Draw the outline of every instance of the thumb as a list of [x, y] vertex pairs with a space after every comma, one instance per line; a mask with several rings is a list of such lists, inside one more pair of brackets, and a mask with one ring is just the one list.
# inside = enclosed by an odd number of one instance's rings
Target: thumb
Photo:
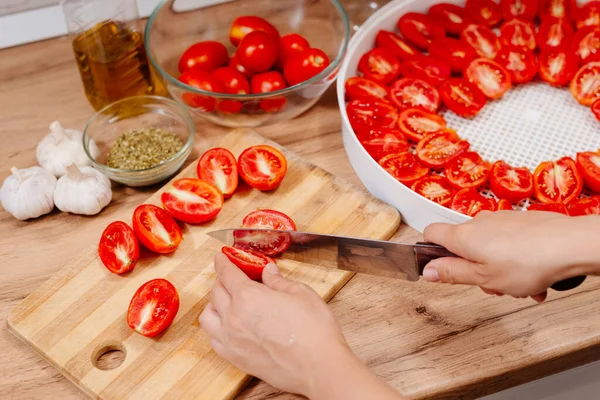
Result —
[[266, 286], [278, 291], [285, 291], [293, 282], [287, 279], [282, 276], [278, 267], [275, 263], [269, 263], [264, 267], [262, 274], [262, 281]]
[[480, 287], [482, 279], [477, 270], [478, 264], [463, 259], [451, 257], [444, 258], [440, 258], [432, 261], [424, 268], [423, 275], [424, 280], [431, 282], [438, 282], [454, 284], [476, 285]]

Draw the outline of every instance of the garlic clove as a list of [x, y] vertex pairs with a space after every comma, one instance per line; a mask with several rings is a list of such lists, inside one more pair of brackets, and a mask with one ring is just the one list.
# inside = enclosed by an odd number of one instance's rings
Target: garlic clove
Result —
[[66, 173], [58, 180], [54, 194], [54, 201], [56, 205], [61, 211], [84, 215], [93, 215], [97, 214], [105, 207], [109, 204], [112, 199], [111, 183], [107, 177], [94, 168], [85, 166], [80, 168], [74, 163], [71, 163], [65, 167]]
[[0, 190], [0, 202], [3, 208], [17, 219], [24, 220], [35, 218], [50, 213], [54, 207], [54, 192], [57, 181], [56, 177], [47, 171], [39, 167], [35, 166], [30, 168], [20, 169], [13, 167], [10, 169], [12, 174], [5, 179]]

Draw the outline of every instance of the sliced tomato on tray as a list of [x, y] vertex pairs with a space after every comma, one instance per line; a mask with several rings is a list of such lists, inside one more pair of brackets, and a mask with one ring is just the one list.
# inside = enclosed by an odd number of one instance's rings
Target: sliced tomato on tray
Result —
[[542, 162], [536, 169], [534, 175], [534, 189], [537, 200], [543, 204], [560, 203], [567, 204], [578, 198], [582, 190], [583, 184], [583, 178], [579, 170], [575, 161], [569, 157], [564, 157], [555, 162]]
[[464, 29], [461, 34], [461, 39], [472, 48], [478, 55], [478, 56], [490, 59], [494, 59], [501, 47], [501, 44], [499, 39], [491, 29], [483, 25], [471, 24]]
[[600, 194], [600, 151], [598, 152], [583, 152], [577, 154], [577, 162], [579, 166], [580, 171], [584, 179], [586, 186], [595, 192]]
[[577, 7], [576, 0], [541, 0], [539, 14], [542, 22], [547, 19], [564, 19], [570, 23], [572, 21], [573, 15]]
[[417, 180], [411, 187], [411, 189], [420, 195], [430, 200], [443, 206], [447, 206], [449, 205], [454, 191], [445, 178], [437, 175], [429, 175]]
[[224, 199], [223, 195], [219, 189], [211, 183], [200, 179], [188, 178], [183, 178], [175, 181], [161, 194], [161, 201], [164, 206], [175, 219], [191, 224], [197, 224], [207, 222], [213, 219], [218, 215], [222, 208], [224, 203]]
[[560, 203], [556, 203], [544, 204], [536, 203], [531, 205], [526, 209], [529, 211], [537, 211], [552, 212], [566, 215], [570, 215], [569, 214], [568, 210], [565, 204]]
[[504, 19], [508, 21], [512, 19], [520, 19], [530, 21], [534, 20], [538, 14], [539, 8], [539, 0], [501, 0], [500, 2], [503, 14]]
[[510, 74], [506, 69], [494, 61], [483, 58], [473, 60], [465, 72], [466, 77], [480, 89], [486, 97], [493, 99], [497, 99], [503, 96], [512, 86]]
[[430, 55], [439, 60], [445, 60], [450, 66], [453, 72], [458, 73], [462, 73], [472, 60], [476, 59], [478, 56], [474, 49], [463, 41], [457, 39], [445, 37], [443, 38], [437, 39], [429, 44], [428, 50]]
[[497, 206], [496, 211], [514, 211], [514, 209], [511, 202], [505, 199], [500, 199], [498, 202]]
[[418, 108], [430, 112], [436, 112], [440, 104], [440, 97], [437, 89], [427, 82], [419, 79], [405, 78], [395, 81], [390, 88], [390, 100], [401, 110], [409, 108]]
[[433, 6], [428, 10], [428, 15], [437, 22], [451, 35], [459, 35], [466, 25], [475, 22], [466, 9], [457, 5], [448, 3], [441, 3]]
[[182, 232], [174, 218], [166, 211], [154, 205], [148, 204], [142, 204], [136, 208], [133, 214], [133, 229], [140, 243], [153, 252], [165, 254], [175, 251], [181, 242], [182, 238]]
[[535, 26], [530, 22], [525, 22], [515, 19], [503, 23], [500, 29], [500, 40], [503, 47], [512, 47], [534, 51], [537, 47], [535, 30]]
[[127, 322], [131, 329], [146, 337], [154, 337], [160, 334], [171, 325], [178, 312], [180, 303], [178, 293], [175, 287], [167, 279], [154, 279], [144, 284], [136, 291], [131, 300], [127, 312]]
[[573, 39], [574, 33], [573, 27], [568, 21], [564, 19], [549, 18], [541, 22], [536, 40], [538, 47], [541, 49], [565, 49], [570, 47]]
[[521, 84], [531, 82], [537, 74], [537, 61], [534, 53], [526, 49], [510, 47], [504, 47], [498, 54], [495, 61], [506, 69], [509, 73], [511, 78], [511, 82], [515, 84]]
[[359, 134], [363, 132], [369, 132], [372, 128], [387, 127], [391, 128], [395, 127], [398, 120], [398, 113], [394, 107], [387, 102], [371, 99], [367, 100], [355, 100], [351, 101], [347, 104], [346, 109], [349, 121], [355, 133]]
[[465, 8], [472, 18], [474, 18], [477, 23], [490, 27], [495, 27], [503, 20], [502, 12], [500, 4], [492, 0], [467, 0]]
[[444, 168], [450, 161], [468, 150], [470, 146], [469, 142], [460, 139], [456, 132], [448, 129], [440, 132], [430, 134], [424, 137], [418, 144], [416, 150], [416, 156], [422, 164], [431, 168], [438, 169]]
[[252, 187], [262, 191], [268, 191], [276, 189], [284, 178], [287, 172], [287, 161], [285, 157], [279, 150], [267, 145], [259, 145], [250, 147], [243, 151], [238, 160], [238, 167], [241, 178]]
[[570, 89], [572, 94], [579, 103], [590, 107], [600, 96], [600, 61], [597, 62], [591, 62], [583, 66], [575, 75], [575, 76], [571, 82]]
[[388, 88], [370, 79], [359, 77], [350, 77], [345, 84], [345, 91], [346, 99], [351, 100], [366, 100], [370, 99], [381, 100], [385, 99], [388, 95]]
[[401, 60], [405, 60], [410, 58], [421, 53], [411, 45], [405, 40], [396, 34], [392, 32], [384, 30], [380, 30], [376, 37], [376, 47], [380, 48], [385, 49], [392, 52], [397, 58]]
[[228, 150], [223, 148], [213, 148], [204, 153], [201, 157], [197, 165], [197, 174], [199, 178], [214, 185], [223, 195], [225, 199], [232, 196], [237, 188], [239, 183], [238, 174], [237, 162], [234, 155]]
[[491, 164], [489, 162], [485, 161], [475, 152], [464, 152], [449, 162], [446, 166], [444, 173], [449, 183], [457, 189], [472, 188], [478, 188], [484, 185], [488, 180], [491, 168]]
[[574, 216], [596, 215], [600, 215], [600, 196], [593, 196], [593, 197], [578, 199], [569, 205], [568, 208], [569, 215]]
[[576, 17], [575, 21], [577, 29], [580, 29], [587, 26], [600, 26], [600, 1], [592, 0], [583, 5], [576, 12]]
[[112, 273], [121, 274], [131, 271], [136, 265], [140, 255], [139, 243], [132, 228], [124, 222], [120, 221], [115, 221], [108, 225], [103, 232], [99, 244], [98, 249], [99, 257], [106, 268]]
[[[257, 251], [271, 257], [278, 255], [288, 249], [292, 239], [289, 234], [264, 231], [256, 231], [252, 232], [244, 231], [234, 231], [234, 247], [247, 250], [252, 250]], [[242, 224], [242, 228], [270, 229], [275, 230], [296, 231], [296, 224], [290, 217], [283, 213], [275, 210], [265, 209], [260, 209], [252, 212], [244, 217]]]
[[251, 279], [257, 281], [262, 281], [262, 273], [266, 265], [270, 263], [275, 263], [273, 259], [259, 252], [247, 249], [241, 249], [224, 245], [220, 251], [227, 256], [229, 260], [239, 268]]
[[595, 100], [591, 107], [591, 110], [594, 115], [599, 122], [600, 120], [600, 98], [596, 99], [598, 100]]
[[562, 50], [542, 50], [538, 58], [538, 72], [542, 80], [554, 86], [561, 87], [566, 85], [572, 80], [576, 73], [579, 65], [577, 58], [569, 52]]
[[393, 128], [374, 128], [367, 133], [359, 135], [359, 140], [365, 149], [376, 161], [385, 156], [391, 153], [401, 153], [409, 150], [410, 146], [407, 140], [400, 130]]
[[532, 196], [534, 192], [533, 183], [533, 175], [526, 167], [516, 168], [512, 167], [504, 161], [500, 160], [493, 164], [490, 176], [490, 187], [492, 191], [498, 198], [507, 200], [515, 204]]
[[426, 15], [413, 12], [410, 12], [403, 15], [398, 22], [398, 28], [403, 37], [416, 47], [422, 50], [426, 50], [430, 42], [438, 38], [444, 37], [446, 33], [443, 27], [434, 19]]
[[497, 205], [496, 201], [492, 198], [487, 198], [481, 195], [477, 189], [471, 188], [466, 188], [455, 192], [451, 199], [450, 208], [453, 210], [471, 217], [474, 217], [482, 211], [496, 211]]
[[417, 181], [429, 174], [430, 169], [421, 165], [414, 155], [407, 151], [402, 153], [395, 153], [387, 155], [379, 160], [379, 165], [385, 169], [390, 175], [400, 182], [409, 187]]
[[415, 142], [419, 142], [425, 135], [442, 130], [446, 128], [446, 122], [442, 116], [419, 109], [414, 108], [410, 108], [401, 112], [398, 119], [398, 126], [407, 138]]
[[591, 61], [600, 61], [600, 27], [596, 26], [589, 27], [586, 27], [579, 30], [573, 39], [572, 52], [584, 64]]
[[450, 64], [438, 58], [432, 56], [419, 55], [403, 62], [401, 69], [401, 73], [404, 78], [409, 78], [420, 79], [425, 81], [436, 87], [438, 86], [451, 76], [452, 70]]
[[453, 78], [443, 83], [439, 90], [442, 101], [447, 108], [462, 117], [472, 117], [478, 114], [485, 105], [487, 100], [485, 96], [478, 87], [468, 81], [463, 79]]
[[401, 64], [393, 53], [388, 50], [380, 48], [375, 48], [364, 54], [359, 61], [358, 68], [364, 75], [365, 77], [373, 80], [379, 83], [387, 85], [393, 82], [400, 75], [401, 69]]

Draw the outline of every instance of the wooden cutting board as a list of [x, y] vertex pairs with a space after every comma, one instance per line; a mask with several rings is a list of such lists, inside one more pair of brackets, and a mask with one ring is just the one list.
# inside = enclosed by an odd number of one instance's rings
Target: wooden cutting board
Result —
[[[205, 234], [211, 230], [239, 226], [244, 215], [257, 208], [273, 208], [290, 215], [295, 221], [299, 230], [349, 235], [378, 239], [388, 239], [398, 228], [400, 221], [398, 212], [362, 191], [283, 149], [289, 164], [288, 172], [278, 190], [265, 194], [244, 185], [225, 205], [215, 221], [203, 226], [184, 226], [184, 240], [175, 253], [165, 256], [145, 254], [132, 273], [125, 277], [109, 273], [97, 256], [97, 242], [67, 263], [65, 267], [17, 306], [8, 317], [8, 324], [12, 332], [32, 347], [89, 396], [100, 399], [228, 399], [234, 397], [250, 378], [216, 355], [210, 348], [207, 337], [199, 327], [197, 318], [209, 300], [214, 277], [213, 256], [223, 245]], [[163, 276], [174, 284], [180, 294], [180, 309], [172, 326], [157, 338], [146, 338], [132, 331], [127, 325], [125, 315], [131, 296], [144, 282]], [[352, 277], [350, 273], [279, 260], [283, 274], [312, 286], [327, 302]], [[218, 145], [229, 149], [237, 156], [248, 146], [265, 143], [281, 148], [250, 130], [238, 129], [222, 138]], [[118, 350], [126, 354], [123, 363], [114, 369], [104, 370], [97, 358], [111, 350]], [[175, 178], [196, 176], [195, 161]], [[160, 204], [161, 189], [148, 199], [147, 203]]]

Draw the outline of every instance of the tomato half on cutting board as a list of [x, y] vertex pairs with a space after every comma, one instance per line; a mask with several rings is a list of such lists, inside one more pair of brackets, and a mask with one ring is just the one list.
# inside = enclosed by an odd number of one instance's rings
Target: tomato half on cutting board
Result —
[[171, 325], [177, 314], [179, 309], [179, 296], [177, 290], [170, 282], [165, 279], [154, 279], [142, 285], [135, 293], [130, 302], [127, 313], [127, 322], [130, 327], [141, 335], [148, 337], [154, 337], [161, 333]]
[[493, 60], [496, 56], [501, 47], [500, 41], [494, 32], [489, 28], [483, 25], [471, 24], [464, 29], [461, 34], [461, 39], [475, 51], [479, 57], [481, 57]]
[[369, 131], [369, 133], [360, 135], [359, 139], [364, 148], [376, 161], [385, 156], [392, 153], [401, 153], [409, 150], [410, 146], [407, 140], [401, 132], [400, 130], [393, 128], [376, 128]]
[[431, 176], [426, 176], [416, 181], [411, 187], [411, 189], [420, 195], [430, 200], [443, 206], [447, 206], [449, 205], [454, 191], [445, 178], [437, 175], [429, 175]]
[[361, 100], [352, 100], [347, 104], [346, 109], [349, 121], [354, 131], [358, 135], [364, 132], [368, 132], [374, 128], [387, 127], [391, 128], [395, 127], [398, 119], [398, 113], [394, 107], [389, 102], [372, 99], [365, 99]]
[[109, 271], [118, 274], [122, 274], [133, 270], [140, 256], [139, 242], [132, 228], [124, 222], [120, 221], [115, 221], [108, 225], [103, 232], [99, 243], [98, 250], [99, 255], [102, 262]]
[[279, 150], [267, 145], [259, 145], [250, 147], [242, 152], [238, 159], [238, 166], [240, 175], [245, 182], [252, 187], [262, 191], [269, 191], [277, 188], [287, 173], [287, 161], [285, 157]]
[[382, 84], [387, 85], [391, 84], [401, 74], [401, 64], [393, 53], [388, 50], [380, 48], [375, 48], [364, 54], [359, 61], [358, 68], [366, 78], [370, 79]]
[[542, 162], [536, 169], [534, 175], [534, 189], [537, 200], [543, 204], [560, 203], [567, 204], [578, 198], [582, 190], [583, 184], [583, 178], [579, 170], [575, 161], [569, 157], [564, 157], [555, 162]]
[[600, 62], [590, 62], [581, 68], [576, 74], [571, 83], [570, 89], [572, 94], [578, 102], [584, 105], [589, 106], [600, 97]]
[[486, 97], [493, 99], [497, 99], [503, 96], [512, 86], [512, 84], [509, 72], [502, 66], [495, 62], [484, 58], [480, 58], [475, 60], [470, 64], [465, 73], [466, 77], [480, 89]]
[[534, 191], [533, 184], [533, 176], [529, 169], [523, 167], [519, 168], [514, 168], [504, 161], [500, 160], [493, 164], [490, 176], [490, 187], [492, 191], [498, 198], [507, 200], [515, 204], [532, 196]]
[[478, 57], [477, 54], [473, 48], [461, 40], [444, 37], [436, 40], [429, 44], [428, 50], [430, 55], [438, 59], [448, 62], [453, 72], [460, 73], [468, 66], [470, 62]]
[[224, 246], [220, 251], [227, 256], [229, 260], [239, 268], [251, 279], [255, 281], [262, 281], [262, 273], [266, 265], [270, 263], [276, 263], [271, 258], [259, 252], [251, 250], [246, 250], [228, 246]]
[[467, 11], [475, 21], [488, 27], [496, 27], [502, 20], [502, 11], [500, 5], [493, 0], [467, 0], [465, 7]]
[[[291, 242], [291, 236], [285, 233], [265, 232], [250, 232], [234, 231], [234, 247], [247, 250], [252, 250], [257, 251], [271, 257], [275, 256], [287, 250]], [[290, 217], [283, 213], [275, 210], [264, 209], [252, 212], [243, 218], [242, 224], [242, 228], [270, 229], [292, 231], [296, 231], [296, 224]]]
[[479, 191], [473, 188], [467, 188], [458, 191], [454, 194], [451, 201], [450, 208], [453, 210], [471, 217], [474, 217], [482, 211], [496, 211], [497, 205], [496, 201], [491, 198], [486, 198], [479, 193]]
[[600, 151], [598, 152], [585, 152], [577, 154], [577, 163], [578, 163], [586, 185], [588, 187], [596, 193], [600, 193]]
[[397, 58], [401, 60], [406, 60], [420, 53], [419, 51], [409, 44], [402, 38], [396, 34], [392, 32], [384, 30], [380, 30], [376, 37], [376, 47], [380, 48], [385, 49], [392, 52]]
[[400, 182], [409, 187], [418, 180], [426, 176], [430, 171], [430, 169], [421, 165], [413, 154], [407, 151], [407, 152], [390, 154], [384, 157], [379, 160], [379, 165], [385, 169], [390, 175]]
[[594, 196], [594, 197], [578, 199], [569, 205], [568, 208], [569, 215], [573, 216], [596, 215], [600, 215], [600, 196]]
[[175, 219], [191, 224], [197, 224], [207, 222], [215, 218], [222, 209], [224, 201], [223, 195], [216, 186], [204, 180], [192, 178], [184, 178], [175, 181], [161, 194], [161, 201], [164, 206]]
[[238, 186], [238, 173], [237, 162], [233, 154], [228, 150], [224, 148], [214, 148], [205, 152], [200, 159], [197, 165], [197, 174], [199, 178], [214, 185], [223, 195], [225, 199], [233, 195]]
[[546, 49], [565, 49], [571, 47], [571, 41], [573, 40], [574, 32], [572, 25], [565, 19], [548, 18], [541, 23], [536, 39], [538, 47], [543, 50]]
[[440, 88], [440, 94], [443, 104], [450, 110], [458, 115], [466, 118], [476, 116], [485, 105], [487, 100], [485, 96], [478, 87], [468, 81], [463, 79], [453, 78], [443, 83]]
[[536, 41], [535, 26], [531, 23], [521, 21], [516, 19], [504, 23], [500, 29], [500, 40], [503, 47], [512, 47], [520, 49], [526, 49], [532, 51], [536, 49], [537, 45]]
[[280, 34], [274, 26], [264, 19], [256, 16], [241, 16], [234, 20], [230, 28], [229, 37], [232, 44], [237, 47], [245, 36], [250, 33], [256, 31], [261, 31], [271, 35], [279, 39]]
[[503, 14], [505, 20], [520, 19], [530, 21], [534, 20], [538, 14], [539, 8], [539, 0], [501, 0], [500, 2]]
[[440, 132], [430, 134], [426, 136], [417, 144], [416, 155], [420, 162], [424, 165], [431, 168], [438, 169], [444, 168], [450, 161], [468, 150], [470, 146], [468, 142], [459, 138], [455, 131], [447, 129]]
[[388, 95], [388, 88], [370, 79], [359, 77], [352, 77], [347, 80], [345, 84], [345, 96], [347, 100], [367, 100], [371, 99], [378, 100], [384, 100]]
[[154, 205], [148, 204], [142, 204], [135, 209], [133, 216], [133, 229], [138, 239], [145, 247], [154, 252], [164, 254], [175, 251], [181, 242], [182, 238], [182, 233], [177, 223], [171, 215], [166, 211]]
[[561, 87], [566, 85], [572, 80], [576, 73], [579, 65], [578, 59], [572, 54], [565, 50], [542, 50], [538, 58], [538, 71], [541, 78], [546, 82], [554, 86]]
[[403, 37], [413, 45], [422, 50], [426, 50], [429, 43], [438, 38], [445, 37], [446, 33], [443, 27], [434, 19], [426, 15], [413, 12], [410, 12], [403, 15], [398, 22], [398, 28]]
[[406, 78], [395, 81], [390, 88], [390, 98], [393, 104], [401, 110], [409, 108], [418, 108], [426, 111], [435, 113], [439, 107], [440, 103], [440, 98], [438, 90], [433, 86], [427, 82], [419, 79]]
[[512, 83], [517, 84], [529, 83], [537, 75], [537, 62], [535, 54], [529, 50], [511, 47], [507, 47], [502, 49], [498, 54], [495, 61], [507, 70], [510, 75]]
[[491, 168], [491, 164], [489, 162], [485, 161], [475, 152], [465, 152], [455, 158], [447, 164], [444, 173], [447, 179], [451, 185], [458, 189], [471, 188], [478, 188], [484, 185], [488, 180]]
[[441, 24], [448, 34], [456, 36], [459, 35], [466, 25], [474, 22], [473, 18], [468, 13], [466, 9], [454, 4], [444, 3], [433, 5], [428, 11], [428, 15], [440, 24]]
[[528, 207], [527, 211], [537, 211], [552, 212], [567, 215], [569, 215], [567, 208], [564, 204], [560, 203], [541, 204], [537, 203], [536, 204], [532, 204]]
[[444, 118], [436, 114], [415, 108], [410, 108], [401, 112], [398, 119], [398, 127], [407, 138], [415, 142], [419, 142], [425, 135], [439, 131], [446, 128], [446, 122]]

